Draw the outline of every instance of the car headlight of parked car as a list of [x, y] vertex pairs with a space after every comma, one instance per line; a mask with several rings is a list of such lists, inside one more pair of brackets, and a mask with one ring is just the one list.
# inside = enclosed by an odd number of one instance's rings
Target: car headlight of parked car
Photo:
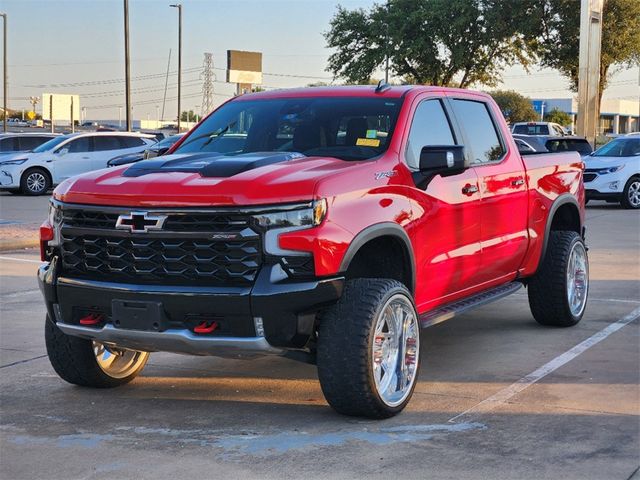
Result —
[[598, 174], [601, 175], [607, 174], [614, 173], [622, 169], [625, 165], [624, 164], [616, 166], [599, 169], [597, 171]]
[[26, 162], [27, 160], [27, 158], [23, 158], [25, 159], [17, 159], [5, 161], [0, 162], [0, 166], [19, 165], [20, 165]]
[[325, 217], [326, 211], [326, 199], [313, 202], [308, 208], [302, 208], [276, 212], [260, 214], [253, 216], [259, 226], [267, 230], [284, 228], [288, 229], [297, 227], [302, 228], [309, 228], [319, 225]]

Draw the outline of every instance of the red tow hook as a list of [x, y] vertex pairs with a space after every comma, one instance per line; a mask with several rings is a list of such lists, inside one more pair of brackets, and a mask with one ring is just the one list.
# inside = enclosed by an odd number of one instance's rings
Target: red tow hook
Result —
[[217, 322], [211, 322], [203, 321], [193, 329], [194, 333], [202, 334], [206, 334], [211, 333], [218, 328], [218, 326]]
[[104, 316], [101, 314], [92, 313], [80, 319], [79, 322], [82, 325], [92, 326], [103, 322]]

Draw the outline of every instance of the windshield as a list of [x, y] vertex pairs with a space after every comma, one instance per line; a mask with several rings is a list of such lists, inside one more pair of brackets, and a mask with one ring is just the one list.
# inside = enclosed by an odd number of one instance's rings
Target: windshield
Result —
[[44, 143], [37, 147], [32, 151], [35, 153], [39, 153], [51, 150], [66, 140], [67, 140], [67, 136], [61, 136], [52, 139]]
[[193, 131], [174, 153], [205, 152], [216, 152], [230, 155], [253, 152], [297, 152], [309, 156], [327, 156], [348, 160], [364, 160], [380, 155], [388, 148], [401, 104], [403, 99], [339, 97], [303, 97], [299, 98], [232, 101], [222, 106]]
[[623, 157], [636, 156], [640, 155], [640, 138], [620, 138], [612, 141], [601, 147], [593, 153], [593, 156], [600, 157]]
[[155, 143], [154, 148], [170, 147], [171, 146], [177, 142], [182, 136], [183, 135], [173, 135], [166, 138], [165, 138], [156, 144]]

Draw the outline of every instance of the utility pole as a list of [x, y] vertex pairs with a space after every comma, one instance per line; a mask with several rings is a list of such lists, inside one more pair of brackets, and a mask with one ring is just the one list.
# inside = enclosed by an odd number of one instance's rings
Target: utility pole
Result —
[[599, 111], [599, 98], [598, 98], [600, 74], [601, 39], [603, 0], [581, 0], [580, 21], [579, 56], [577, 134], [586, 137], [595, 149]]
[[0, 16], [4, 17], [3, 18], [3, 38], [4, 36], [3, 45], [3, 111], [3, 131], [7, 133], [7, 97], [8, 93], [7, 80], [8, 77], [7, 72], [7, 13], [1, 13]]
[[131, 132], [132, 128], [131, 109], [130, 86], [130, 64], [129, 41], [129, 17], [128, 0], [124, 0], [124, 33], [125, 37], [124, 41], [125, 47], [125, 93], [126, 115], [126, 130]]
[[202, 93], [202, 99], [200, 115], [202, 118], [209, 113], [213, 108], [213, 83], [214, 79], [213, 68], [213, 61], [211, 53], [204, 53], [203, 70], [201, 74], [201, 79], [203, 80]]
[[178, 82], [177, 107], [178, 111], [177, 122], [177, 129], [179, 134], [181, 127], [181, 83], [182, 71], [181, 67], [182, 59], [182, 4], [173, 4], [169, 6], [178, 9]]

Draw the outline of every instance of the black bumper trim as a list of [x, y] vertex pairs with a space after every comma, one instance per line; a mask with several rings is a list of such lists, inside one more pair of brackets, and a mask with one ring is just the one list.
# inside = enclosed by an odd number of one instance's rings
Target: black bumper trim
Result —
[[74, 324], [75, 309], [88, 309], [97, 308], [110, 312], [111, 303], [113, 299], [161, 302], [171, 322], [170, 328], [184, 328], [184, 318], [190, 314], [213, 314], [221, 317], [223, 324], [229, 325], [228, 334], [238, 337], [255, 337], [254, 318], [262, 318], [265, 338], [270, 345], [281, 348], [303, 348], [313, 331], [315, 314], [324, 307], [337, 301], [343, 293], [344, 277], [336, 277], [298, 282], [292, 282], [278, 265], [265, 265], [261, 269], [253, 287], [176, 286], [127, 284], [57, 277], [58, 258], [54, 256], [50, 264], [41, 266], [38, 273], [39, 285], [45, 299], [50, 318], [57, 318], [53, 313], [53, 304], [59, 305], [59, 315], [64, 323]]

